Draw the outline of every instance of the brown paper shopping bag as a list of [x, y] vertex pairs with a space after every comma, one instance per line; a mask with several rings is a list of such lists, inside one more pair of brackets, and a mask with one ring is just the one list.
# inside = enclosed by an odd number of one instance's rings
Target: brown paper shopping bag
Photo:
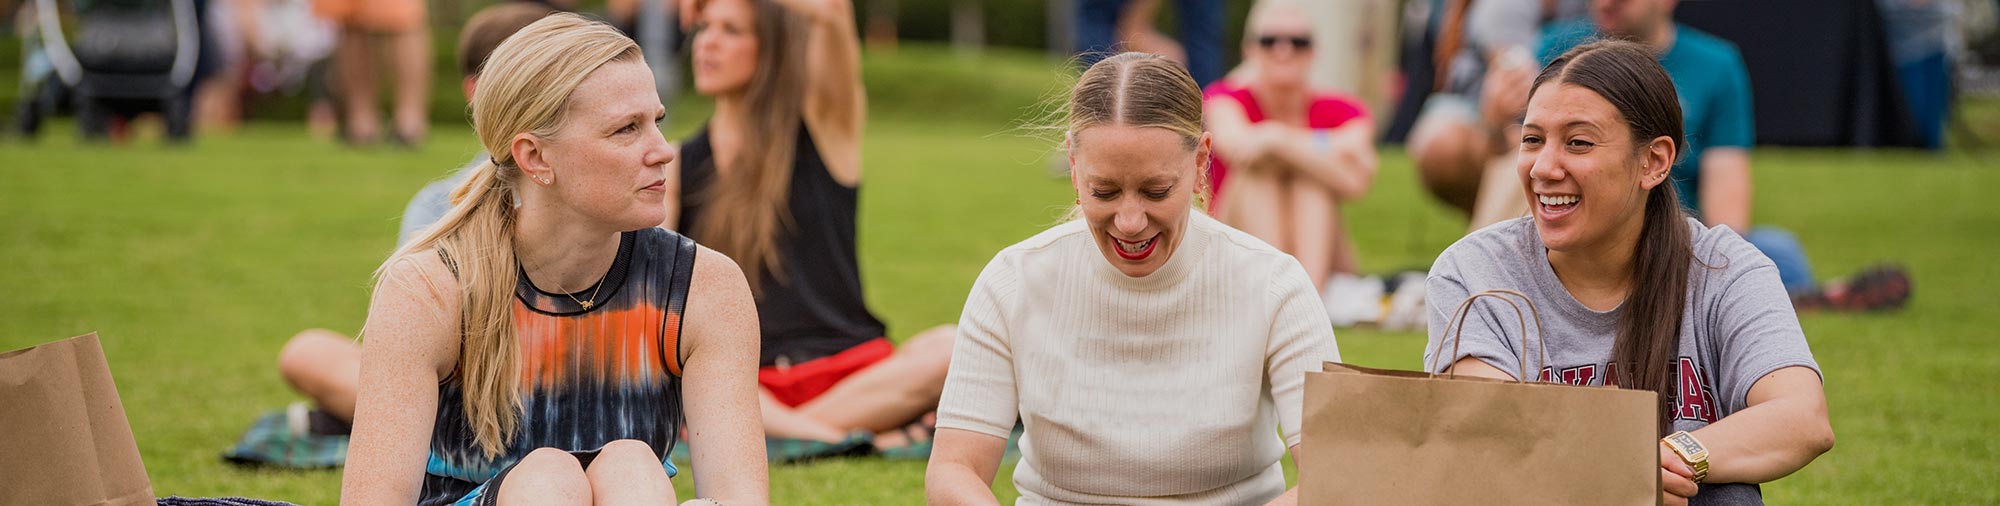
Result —
[[[1411, 371], [1380, 370], [1328, 362], [1322, 372], [1307, 374], [1299, 479], [1302, 504], [1323, 505], [1438, 504], [1543, 504], [1652, 505], [1658, 502], [1657, 396], [1654, 392], [1437, 375]], [[1449, 361], [1456, 356], [1456, 340], [1472, 301], [1490, 297], [1516, 305], [1509, 295], [1534, 304], [1519, 292], [1494, 290], [1469, 296], [1452, 317], [1461, 327], [1445, 326], [1452, 348], [1433, 354]], [[1525, 355], [1517, 378], [1532, 378]], [[1524, 318], [1521, 335], [1528, 336]]]
[[97, 506], [155, 505], [152, 489], [95, 333], [0, 354], [0, 505]]

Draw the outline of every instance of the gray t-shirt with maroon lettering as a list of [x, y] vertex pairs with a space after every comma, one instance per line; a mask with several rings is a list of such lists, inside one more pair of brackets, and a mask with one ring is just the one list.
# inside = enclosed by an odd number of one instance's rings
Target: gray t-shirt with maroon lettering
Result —
[[[1602, 385], [1612, 376], [1609, 363], [1622, 307], [1602, 313], [1585, 307], [1562, 286], [1552, 269], [1531, 217], [1498, 223], [1467, 235], [1440, 255], [1428, 276], [1429, 339], [1424, 362], [1437, 372], [1462, 357], [1475, 357], [1513, 375], [1521, 371], [1522, 323], [1511, 305], [1488, 298], [1479, 299], [1468, 316], [1455, 357], [1437, 357], [1450, 353], [1446, 323], [1468, 295], [1490, 289], [1508, 289], [1525, 293], [1538, 306], [1547, 341], [1545, 365], [1536, 346], [1529, 346], [1528, 370], [1539, 380], [1582, 385]], [[1696, 260], [1689, 275], [1688, 300], [1683, 314], [1679, 359], [1680, 397], [1675, 401], [1674, 430], [1694, 431], [1746, 407], [1747, 392], [1758, 379], [1782, 367], [1803, 366], [1819, 371], [1773, 262], [1727, 227], [1708, 228], [1689, 218]], [[1762, 504], [1759, 487], [1743, 484], [1703, 484], [1693, 504]], [[1532, 316], [1526, 324], [1529, 335], [1536, 333]]]

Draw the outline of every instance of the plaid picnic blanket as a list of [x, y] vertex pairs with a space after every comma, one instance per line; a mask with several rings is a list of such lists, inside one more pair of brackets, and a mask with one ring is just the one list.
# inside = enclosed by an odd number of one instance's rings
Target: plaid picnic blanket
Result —
[[298, 506], [293, 503], [236, 497], [226, 498], [188, 498], [176, 496], [157, 499], [158, 506]]
[[[296, 404], [291, 407], [267, 412], [254, 422], [235, 445], [221, 455], [230, 463], [249, 466], [266, 466], [301, 469], [317, 469], [343, 466], [350, 436], [343, 434], [324, 434], [311, 430], [310, 413], [301, 405]], [[249, 502], [246, 506], [258, 504]]]

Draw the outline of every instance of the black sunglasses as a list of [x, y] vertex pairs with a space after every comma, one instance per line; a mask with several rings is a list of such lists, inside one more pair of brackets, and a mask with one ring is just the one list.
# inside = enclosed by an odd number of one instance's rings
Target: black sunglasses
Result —
[[1312, 45], [1312, 39], [1308, 36], [1287, 36], [1265, 35], [1257, 38], [1257, 42], [1259, 46], [1265, 49], [1271, 49], [1277, 45], [1282, 41], [1288, 42], [1294, 50], [1301, 50], [1310, 49]]

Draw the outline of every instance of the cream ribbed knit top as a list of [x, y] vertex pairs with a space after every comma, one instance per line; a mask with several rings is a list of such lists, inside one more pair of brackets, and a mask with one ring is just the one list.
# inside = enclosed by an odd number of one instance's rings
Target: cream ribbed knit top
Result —
[[1180, 244], [1160, 270], [1141, 278], [1126, 277], [1101, 255], [1086, 224], [1078, 221], [1060, 225], [999, 252], [976, 281], [964, 310], [939, 411], [938, 426], [1007, 437], [1018, 418], [1026, 428], [1014, 481], [1022, 496], [1019, 504], [1261, 504], [1286, 490], [1279, 462], [1287, 447], [1299, 443], [1304, 374], [1327, 360], [1339, 360], [1331, 325], [1300, 264], [1293, 257], [1197, 212], [1191, 213]]

